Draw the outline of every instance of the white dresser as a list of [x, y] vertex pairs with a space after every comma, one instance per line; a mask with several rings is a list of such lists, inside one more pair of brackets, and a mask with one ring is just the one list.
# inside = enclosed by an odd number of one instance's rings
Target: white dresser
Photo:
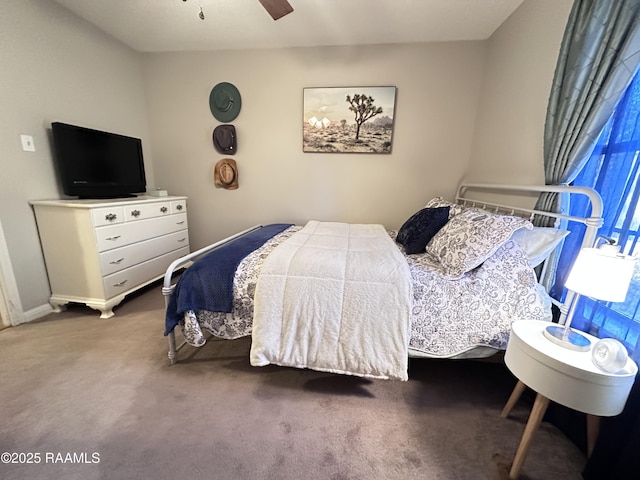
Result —
[[60, 311], [60, 307], [70, 302], [82, 303], [101, 312], [100, 318], [109, 318], [114, 315], [112, 309], [122, 301], [126, 295], [162, 277], [166, 269], [173, 260], [189, 253], [189, 244], [186, 197], [160, 197], [141, 196], [129, 199], [87, 200], [48, 200], [31, 202], [34, 210], [52, 292], [50, 302], [56, 311]]

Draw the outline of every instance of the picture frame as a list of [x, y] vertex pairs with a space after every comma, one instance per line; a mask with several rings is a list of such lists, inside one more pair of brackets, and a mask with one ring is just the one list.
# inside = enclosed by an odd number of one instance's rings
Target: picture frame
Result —
[[391, 154], [392, 146], [397, 90], [395, 86], [372, 86], [368, 87], [309, 87], [303, 89], [303, 153], [358, 153]]

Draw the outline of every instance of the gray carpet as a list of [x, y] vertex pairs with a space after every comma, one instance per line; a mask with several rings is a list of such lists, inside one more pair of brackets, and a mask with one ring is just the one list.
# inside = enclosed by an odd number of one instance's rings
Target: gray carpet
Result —
[[[250, 367], [248, 359], [250, 340], [210, 341], [202, 348], [181, 351], [181, 363], [168, 367], [166, 339], [163, 335], [163, 298], [157, 285], [124, 301], [112, 319], [102, 320], [90, 309], [74, 305], [62, 314], [52, 314], [44, 320], [0, 331], [2, 420], [0, 424], [0, 452], [24, 453], [13, 460], [41, 460], [32, 464], [0, 463], [0, 479], [224, 479], [299, 480], [304, 479], [353, 480], [393, 479], [452, 480], [505, 479], [531, 406], [529, 397], [522, 400], [508, 420], [498, 416], [516, 381], [502, 364], [472, 361], [411, 360], [409, 382], [382, 381], [271, 366], [262, 368]], [[524, 480], [580, 479], [585, 460], [579, 449], [551, 424], [542, 423], [520, 477]]]

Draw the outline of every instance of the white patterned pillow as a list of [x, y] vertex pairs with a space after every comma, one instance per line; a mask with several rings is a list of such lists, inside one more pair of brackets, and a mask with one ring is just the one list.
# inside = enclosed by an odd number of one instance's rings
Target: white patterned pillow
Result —
[[494, 214], [475, 209], [466, 209], [459, 214], [454, 216], [432, 239], [427, 246], [426, 251], [437, 258], [446, 275], [453, 278], [457, 278], [480, 265], [511, 237], [514, 232], [521, 228], [532, 229], [533, 225], [527, 220], [519, 217]]
[[432, 198], [426, 205], [425, 208], [449, 207], [449, 219], [461, 213], [465, 208], [464, 206], [445, 200], [440, 196]]

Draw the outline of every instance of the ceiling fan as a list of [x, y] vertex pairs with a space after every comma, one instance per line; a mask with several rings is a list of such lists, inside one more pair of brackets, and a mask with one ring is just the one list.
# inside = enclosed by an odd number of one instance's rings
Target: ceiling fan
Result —
[[287, 0], [259, 0], [260, 2], [273, 19], [276, 20], [294, 11], [292, 7]]

